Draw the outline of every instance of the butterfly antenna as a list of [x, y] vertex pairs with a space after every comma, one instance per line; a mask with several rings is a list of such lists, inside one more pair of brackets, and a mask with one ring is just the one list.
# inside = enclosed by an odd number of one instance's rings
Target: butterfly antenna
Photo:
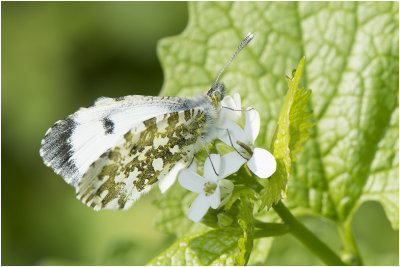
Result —
[[217, 76], [214, 82], [213, 83], [213, 87], [217, 83], [220, 76], [223, 72], [244, 47], [245, 46], [252, 40], [254, 36], [253, 35], [250, 31], [243, 40], [238, 47], [236, 51], [230, 59], [221, 70]]

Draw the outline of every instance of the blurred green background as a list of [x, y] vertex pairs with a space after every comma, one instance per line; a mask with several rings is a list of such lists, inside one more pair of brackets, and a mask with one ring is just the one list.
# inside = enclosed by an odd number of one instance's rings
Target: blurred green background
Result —
[[93, 211], [75, 198], [74, 190], [50, 169], [44, 166], [38, 152], [45, 132], [55, 122], [76, 111], [79, 107], [91, 105], [99, 96], [117, 97], [132, 94], [157, 95], [163, 83], [161, 67], [156, 54], [156, 42], [163, 37], [179, 34], [186, 26], [188, 13], [186, 3], [100, 2], [95, 3], [81, 2], [2, 2], [2, 211], [2, 265], [65, 264], [144, 264], [172, 242], [170, 237], [154, 228], [154, 219], [158, 211], [152, 204], [154, 197], [150, 193], [127, 212]]
[[[170, 245], [175, 238], [159, 231], [153, 226], [158, 210], [151, 204], [157, 194], [155, 190], [141, 199], [129, 211], [121, 212], [106, 211], [96, 212], [76, 200], [73, 188], [69, 186], [49, 168], [43, 165], [39, 153], [40, 141], [49, 127], [58, 120], [76, 111], [79, 107], [91, 105], [99, 96], [117, 97], [132, 94], [157, 95], [163, 83], [162, 71], [156, 55], [156, 45], [158, 40], [164, 37], [178, 34], [185, 28], [188, 19], [187, 4], [180, 2], [94, 2], [2, 2], [2, 145], [2, 222], [2, 265], [142, 265]], [[380, 205], [369, 201], [356, 213], [353, 224], [355, 237], [363, 257], [380, 254], [387, 264], [398, 263], [398, 231], [392, 230]], [[291, 236], [284, 236], [276, 239], [266, 264], [276, 265], [305, 264], [322, 264]], [[333, 247], [339, 243], [333, 223], [304, 216], [303, 221]], [[374, 262], [372, 257], [368, 262]]]

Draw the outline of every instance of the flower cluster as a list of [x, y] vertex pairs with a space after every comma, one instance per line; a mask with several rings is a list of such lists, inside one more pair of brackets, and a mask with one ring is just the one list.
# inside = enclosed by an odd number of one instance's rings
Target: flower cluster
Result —
[[[243, 164], [247, 165], [248, 169], [260, 178], [268, 178], [276, 171], [276, 163], [275, 159], [271, 153], [264, 149], [256, 147], [254, 143], [259, 133], [260, 127], [260, 117], [258, 112], [253, 108], [249, 108], [245, 110], [241, 110], [241, 100], [239, 94], [234, 94], [233, 98], [227, 95], [221, 102], [221, 109], [218, 121], [214, 130], [217, 131], [218, 138], [227, 145], [233, 148], [234, 151], [223, 155], [215, 154], [210, 154], [204, 163], [203, 176], [200, 176], [197, 172], [197, 166], [194, 161], [188, 169], [183, 166], [176, 166], [170, 171], [175, 178], [177, 174], [180, 170], [178, 180], [181, 186], [195, 193], [199, 194], [190, 207], [188, 213], [188, 218], [195, 222], [200, 221], [207, 212], [210, 207], [216, 209], [225, 203], [230, 196], [234, 186], [232, 182], [225, 178], [238, 171]], [[159, 182], [162, 193], [172, 185], [171, 179], [165, 179]], [[244, 128], [240, 127], [238, 123], [244, 112], [245, 118]]]
[[206, 160], [204, 164], [203, 177], [197, 174], [197, 167], [195, 163], [193, 164], [187, 169], [182, 170], [179, 176], [178, 180], [181, 186], [191, 191], [199, 194], [190, 207], [188, 214], [189, 219], [195, 222], [200, 221], [210, 207], [214, 209], [218, 208], [221, 203], [221, 195], [226, 192], [231, 193], [233, 189], [233, 184], [229, 180], [223, 179], [235, 172], [232, 168], [227, 168], [230, 164], [230, 158], [225, 156], [221, 156], [218, 154], [211, 154]]
[[[259, 133], [260, 127], [260, 117], [258, 112], [253, 108], [249, 108], [244, 111], [241, 111], [240, 97], [239, 94], [235, 94], [233, 99], [229, 96], [225, 97], [222, 102], [223, 110], [222, 110], [218, 127], [224, 132], [218, 138], [226, 144], [232, 146], [235, 150], [235, 152], [231, 152], [231, 164], [237, 167], [238, 169], [245, 163], [254, 174], [261, 178], [268, 178], [276, 171], [276, 163], [275, 159], [271, 153], [264, 149], [255, 147], [254, 143]], [[243, 129], [236, 123], [242, 112], [245, 114], [245, 124]], [[231, 114], [235, 112], [235, 116]]]

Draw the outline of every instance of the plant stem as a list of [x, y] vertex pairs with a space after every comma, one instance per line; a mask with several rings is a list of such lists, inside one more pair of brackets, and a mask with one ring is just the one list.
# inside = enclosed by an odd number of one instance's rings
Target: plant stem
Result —
[[338, 223], [337, 226], [339, 233], [343, 243], [344, 249], [343, 257], [345, 258], [345, 261], [352, 265], [363, 265], [362, 260], [359, 253], [353, 236], [352, 233], [351, 227], [349, 222], [344, 222], [342, 223]]
[[285, 234], [289, 232], [289, 227], [287, 224], [279, 223], [267, 223], [256, 220], [255, 222], [255, 226], [256, 228], [260, 228], [262, 229], [257, 229], [254, 234], [254, 238], [258, 238], [276, 236]]
[[345, 265], [345, 264], [336, 253], [335, 253], [324, 243], [295, 218], [281, 201], [273, 206], [274, 209], [283, 220], [290, 228], [290, 233], [295, 237], [309, 249], [319, 258], [327, 265]]

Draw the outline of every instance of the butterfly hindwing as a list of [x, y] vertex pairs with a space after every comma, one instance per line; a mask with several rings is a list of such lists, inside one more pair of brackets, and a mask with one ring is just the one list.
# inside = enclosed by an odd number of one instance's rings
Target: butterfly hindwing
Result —
[[169, 174], [172, 168], [178, 163], [183, 166], [190, 165], [194, 155], [202, 145], [201, 136], [208, 119], [202, 107], [196, 107], [191, 109], [160, 115], [138, 123], [121, 138], [114, 147], [109, 149], [98, 158], [88, 169], [77, 186], [77, 196], [86, 204], [96, 210], [103, 209], [127, 209], [144, 193], [149, 191], [153, 184]]

